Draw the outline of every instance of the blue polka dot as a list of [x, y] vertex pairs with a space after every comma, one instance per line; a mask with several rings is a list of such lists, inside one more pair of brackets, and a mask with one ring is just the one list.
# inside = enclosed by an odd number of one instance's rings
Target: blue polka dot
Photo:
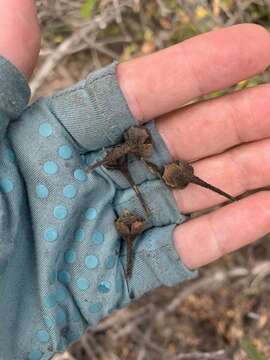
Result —
[[47, 198], [49, 194], [48, 188], [44, 185], [42, 184], [40, 184], [36, 186], [36, 194], [38, 198], [43, 199]]
[[85, 264], [88, 269], [95, 269], [98, 265], [98, 258], [94, 255], [90, 255], [85, 258]]
[[2, 192], [7, 193], [11, 192], [13, 189], [13, 183], [10, 179], [6, 177], [7, 178], [2, 178], [0, 181], [0, 187]]
[[9, 148], [5, 148], [4, 151], [4, 159], [7, 161], [14, 162], [16, 158], [15, 154], [13, 150]]
[[62, 220], [66, 218], [68, 214], [68, 211], [66, 207], [62, 205], [58, 205], [60, 206], [56, 206], [53, 211], [54, 217], [59, 220]]
[[105, 268], [108, 269], [108, 270], [113, 268], [116, 262], [116, 256], [114, 255], [110, 255], [110, 257], [109, 255], [105, 261]]
[[65, 289], [63, 288], [57, 288], [56, 293], [56, 298], [57, 302], [64, 302], [62, 301], [66, 300], [67, 296], [67, 293]]
[[103, 233], [99, 232], [100, 231], [95, 231], [92, 237], [92, 240], [95, 245], [101, 245], [104, 241], [104, 237]]
[[29, 360], [40, 360], [42, 358], [43, 354], [39, 349], [33, 349], [30, 353], [28, 359]]
[[94, 208], [88, 208], [85, 214], [87, 220], [94, 220], [96, 218], [97, 214], [97, 210]]
[[98, 286], [98, 290], [99, 292], [104, 294], [109, 292], [111, 289], [111, 284], [110, 282], [105, 280], [106, 281], [102, 281]]
[[54, 321], [49, 317], [45, 317], [44, 321], [45, 321], [46, 326], [50, 329], [54, 326]]
[[47, 343], [49, 340], [49, 335], [47, 331], [45, 330], [39, 330], [38, 332], [37, 330], [36, 336], [40, 342], [45, 343]]
[[78, 278], [77, 281], [77, 285], [80, 290], [86, 290], [88, 289], [90, 285], [89, 281], [85, 278]]
[[44, 302], [44, 303], [47, 308], [51, 308], [55, 306], [56, 304], [57, 303], [55, 294], [49, 294], [49, 295], [45, 297]]
[[56, 241], [57, 237], [58, 237], [58, 233], [56, 229], [57, 228], [51, 227], [50, 227], [46, 229], [44, 235], [44, 239], [49, 242], [53, 242]]
[[97, 313], [101, 311], [102, 309], [102, 304], [100, 303], [94, 303], [90, 305], [89, 310], [91, 313]]
[[58, 279], [61, 283], [66, 284], [68, 284], [71, 280], [71, 274], [70, 276], [69, 272], [65, 271], [61, 271], [59, 272], [58, 273]]
[[65, 325], [66, 321], [67, 320], [65, 311], [62, 309], [58, 309], [57, 313], [56, 311], [56, 316], [55, 320], [57, 324], [58, 325], [62, 326]]
[[57, 274], [56, 271], [52, 271], [52, 272], [49, 277], [49, 281], [50, 285], [56, 284], [55, 283], [57, 278]]
[[43, 168], [44, 172], [49, 175], [53, 175], [57, 173], [58, 171], [58, 165], [53, 161], [48, 161], [44, 163]]
[[62, 158], [66, 160], [70, 159], [72, 156], [72, 148], [68, 145], [63, 145], [59, 147], [58, 151], [58, 155]]
[[52, 133], [52, 127], [49, 123], [45, 122], [46, 123], [41, 124], [39, 128], [39, 134], [44, 137], [49, 137]]
[[66, 251], [64, 255], [65, 262], [68, 264], [73, 264], [76, 260], [76, 252], [70, 249]]
[[74, 175], [75, 179], [81, 182], [85, 182], [87, 180], [87, 176], [84, 170], [80, 169], [77, 169], [74, 171]]
[[77, 194], [77, 188], [75, 186], [71, 185], [68, 185], [64, 187], [63, 192], [64, 197], [71, 199], [75, 197]]
[[85, 237], [85, 233], [83, 229], [79, 228], [80, 229], [77, 229], [74, 235], [75, 239], [75, 241], [83, 241]]

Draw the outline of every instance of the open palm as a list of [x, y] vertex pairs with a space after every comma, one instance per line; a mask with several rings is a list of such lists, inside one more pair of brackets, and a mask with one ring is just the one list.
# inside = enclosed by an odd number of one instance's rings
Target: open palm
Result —
[[[151, 55], [120, 64], [118, 68], [118, 77], [120, 85], [135, 118], [142, 124], [156, 117], [158, 128], [173, 157], [194, 162], [194, 166], [196, 175], [229, 193], [237, 195], [251, 189], [265, 186], [270, 183], [270, 86], [265, 85], [188, 106], [182, 106], [194, 98], [216, 90], [223, 89], [264, 70], [270, 63], [270, 34], [264, 29], [256, 25], [245, 24], [201, 35]], [[199, 267], [249, 243], [268, 233], [270, 229], [270, 192], [263, 191], [190, 221], [177, 227], [174, 235], [175, 245], [184, 263], [191, 268]], [[1, 9], [0, 20], [0, 53], [12, 62], [29, 78], [35, 66], [39, 49], [40, 37], [33, 0], [0, 0]], [[206, 209], [224, 201], [221, 196], [190, 184], [186, 189], [174, 191], [179, 209], [185, 213]]]
[[[119, 81], [133, 115], [142, 123], [156, 117], [158, 129], [173, 157], [193, 162], [195, 172], [199, 177], [233, 195], [238, 195], [248, 190], [266, 186], [270, 184], [270, 85], [264, 85], [187, 106], [182, 106], [195, 98], [232, 85], [264, 70], [270, 63], [270, 34], [260, 26], [249, 24], [244, 24], [225, 29], [219, 30], [198, 36], [146, 57], [136, 59], [119, 65], [118, 70]], [[249, 243], [268, 233], [270, 229], [270, 192], [264, 191], [190, 221], [177, 227], [174, 234], [175, 245], [182, 260], [188, 267], [195, 268], [215, 260], [225, 254]], [[190, 185], [183, 190], [177, 190], [174, 193], [179, 208], [184, 214], [206, 209], [225, 201], [223, 197], [194, 185]]]

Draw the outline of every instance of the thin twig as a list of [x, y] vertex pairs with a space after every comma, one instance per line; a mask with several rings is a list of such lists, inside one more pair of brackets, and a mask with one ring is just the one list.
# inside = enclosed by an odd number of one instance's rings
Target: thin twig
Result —
[[[164, 349], [160, 347], [160, 346], [149, 339], [147, 340], [146, 338], [145, 345], [150, 348], [156, 352], [160, 355], [159, 359], [162, 358], [166, 359], [167, 360], [174, 360], [172, 356]], [[132, 337], [137, 343], [139, 339], [144, 339], [145, 335], [136, 327], [133, 330], [133, 332], [131, 334]]]
[[140, 318], [136, 318], [131, 322], [130, 322], [125, 326], [119, 330], [119, 331], [112, 335], [112, 341], [116, 342], [121, 338], [130, 334], [133, 333], [134, 329], [141, 323], [152, 316], [152, 312], [150, 311], [142, 317]]
[[140, 348], [138, 354], [137, 360], [145, 360], [146, 358], [146, 343], [150, 341], [151, 336], [152, 332], [152, 328], [150, 326], [146, 331], [146, 332], [143, 338], [142, 336], [139, 346], [140, 344]]
[[209, 352], [205, 353], [201, 352], [195, 352], [184, 354], [180, 354], [173, 359], [178, 360], [222, 360], [229, 360], [225, 350], [218, 350], [220, 351], [213, 352]]

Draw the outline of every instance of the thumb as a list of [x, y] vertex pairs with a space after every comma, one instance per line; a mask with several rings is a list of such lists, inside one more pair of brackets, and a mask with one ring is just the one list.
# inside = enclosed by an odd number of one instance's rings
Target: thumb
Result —
[[35, 2], [32, 0], [0, 0], [0, 6], [1, 10], [0, 15], [0, 55], [4, 56], [18, 68], [24, 75], [28, 79], [29, 79], [35, 67], [40, 47], [40, 32], [36, 13]]

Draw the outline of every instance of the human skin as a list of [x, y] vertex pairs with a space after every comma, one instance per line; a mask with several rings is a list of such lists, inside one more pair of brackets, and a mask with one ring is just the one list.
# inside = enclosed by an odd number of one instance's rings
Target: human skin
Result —
[[29, 79], [33, 71], [36, 64], [40, 47], [40, 32], [36, 15], [35, 2], [32, 0], [0, 0], [0, 6], [1, 10], [0, 15], [0, 54], [2, 55], [12, 62], [24, 74], [27, 79]]
[[[174, 159], [184, 159], [192, 162], [197, 176], [235, 196], [252, 189], [267, 186], [270, 182], [270, 85], [262, 85], [210, 100], [182, 107], [188, 102], [203, 94], [222, 89], [261, 72], [270, 65], [270, 35], [263, 27], [253, 24], [243, 24], [224, 29], [200, 35], [150, 55], [138, 58], [119, 64], [117, 68], [118, 81], [134, 117], [141, 123], [156, 119], [158, 129]], [[250, 243], [267, 234], [270, 229], [270, 192], [262, 191], [187, 222], [176, 228], [174, 234], [175, 247], [186, 266], [193, 269], [214, 261], [226, 254]], [[0, 0], [0, 53], [9, 59], [29, 80], [36, 63], [40, 45], [40, 34], [33, 0]], [[206, 209], [223, 202], [223, 198], [216, 194], [190, 184], [185, 190], [173, 190], [179, 210], [185, 213]]]

